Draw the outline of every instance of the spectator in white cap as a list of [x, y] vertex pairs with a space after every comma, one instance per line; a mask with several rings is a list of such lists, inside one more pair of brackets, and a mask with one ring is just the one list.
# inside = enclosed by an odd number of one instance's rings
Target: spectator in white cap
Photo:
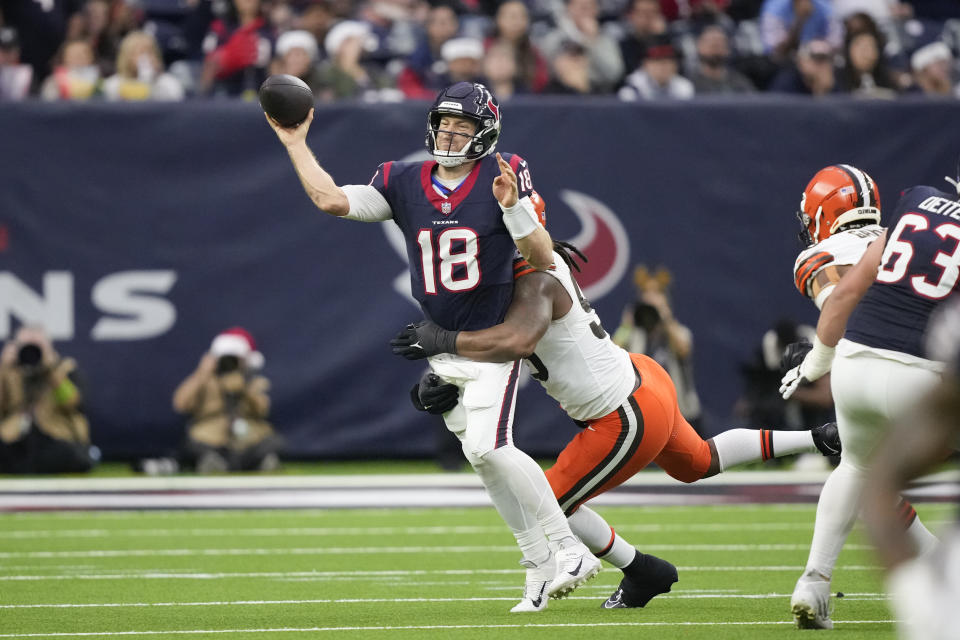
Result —
[[943, 41], [936, 41], [919, 48], [911, 55], [911, 67], [917, 88], [924, 94], [930, 96], [960, 97], [960, 87], [955, 86], [953, 79], [953, 57], [949, 47]]
[[249, 332], [238, 326], [218, 334], [194, 371], [177, 388], [173, 397], [173, 408], [180, 413], [188, 415], [187, 436], [182, 455], [185, 466], [192, 466], [201, 473], [247, 470], [275, 470], [279, 465], [279, 454], [284, 442], [267, 420], [270, 404], [268, 393], [269, 381], [257, 372], [265, 362]]
[[329, 59], [321, 69], [322, 85], [319, 96], [323, 101], [357, 98], [375, 98], [379, 91], [391, 85], [389, 79], [380, 68], [365, 61], [366, 56], [377, 49], [378, 41], [369, 24], [360, 21], [344, 20], [333, 26], [328, 32], [323, 45]]
[[277, 56], [272, 67], [271, 73], [277, 73], [293, 75], [304, 81], [311, 89], [316, 97], [322, 88], [322, 76], [319, 66], [319, 51], [316, 39], [308, 30], [293, 30], [283, 33], [278, 39], [276, 45], [276, 52]]
[[483, 43], [478, 39], [466, 37], [457, 37], [446, 41], [441, 48], [441, 57], [447, 67], [448, 84], [454, 84], [461, 81], [485, 83], [482, 78], [482, 72], [484, 52]]
[[22, 63], [20, 59], [20, 40], [16, 29], [10, 26], [2, 26], [0, 30], [0, 101], [9, 100], [20, 100], [26, 98], [30, 90], [33, 76], [33, 69], [30, 65]]

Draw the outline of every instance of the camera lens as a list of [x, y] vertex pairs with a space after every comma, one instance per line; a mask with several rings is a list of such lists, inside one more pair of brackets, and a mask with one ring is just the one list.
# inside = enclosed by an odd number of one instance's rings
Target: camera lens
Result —
[[227, 373], [238, 370], [240, 367], [240, 362], [238, 356], [229, 355], [225, 355], [218, 358], [216, 370], [218, 375]]
[[42, 359], [42, 350], [37, 344], [23, 344], [18, 351], [17, 360], [19, 366], [30, 367], [38, 365]]
[[634, 314], [634, 319], [635, 325], [647, 330], [651, 330], [659, 324], [660, 320], [660, 315], [657, 309], [648, 303], [639, 302], [635, 305]]

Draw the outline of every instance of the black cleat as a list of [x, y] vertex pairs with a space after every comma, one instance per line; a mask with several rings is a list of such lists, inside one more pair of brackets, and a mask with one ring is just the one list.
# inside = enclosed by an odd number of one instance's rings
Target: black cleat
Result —
[[678, 581], [678, 574], [675, 566], [664, 560], [648, 554], [644, 554], [641, 571], [630, 570], [631, 575], [625, 575], [616, 591], [602, 604], [602, 608], [608, 609], [619, 608], [637, 608], [644, 607], [653, 597], [670, 591], [672, 584]]
[[842, 448], [837, 426], [837, 422], [831, 422], [811, 429], [811, 434], [815, 445], [822, 454], [827, 457], [840, 456]]

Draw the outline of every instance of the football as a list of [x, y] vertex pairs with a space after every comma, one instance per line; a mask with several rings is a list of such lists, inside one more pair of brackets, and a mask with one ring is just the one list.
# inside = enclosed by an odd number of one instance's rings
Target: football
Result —
[[259, 88], [259, 100], [264, 112], [275, 120], [283, 127], [295, 127], [304, 121], [314, 104], [314, 95], [306, 83], [295, 76], [283, 74], [269, 76]]

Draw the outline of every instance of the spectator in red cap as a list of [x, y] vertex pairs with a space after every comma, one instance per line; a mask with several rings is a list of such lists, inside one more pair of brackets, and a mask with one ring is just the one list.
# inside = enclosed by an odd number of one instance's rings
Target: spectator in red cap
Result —
[[629, 70], [635, 69], [641, 64], [648, 38], [659, 36], [667, 33], [667, 22], [661, 7], [659, 0], [633, 0], [621, 21], [624, 30], [619, 39], [619, 43], [625, 68]]
[[216, 335], [209, 351], [203, 355], [197, 368], [177, 388], [173, 397], [174, 410], [189, 415], [188, 432], [183, 454], [185, 466], [193, 466], [201, 473], [247, 470], [269, 471], [278, 468], [283, 441], [267, 420], [270, 404], [268, 395], [269, 381], [256, 373], [264, 365], [264, 358], [257, 349], [252, 336], [245, 329], [234, 327]]
[[649, 39], [641, 66], [628, 76], [618, 93], [619, 99], [627, 101], [665, 99], [691, 99], [695, 92], [693, 84], [687, 79], [679, 75], [678, 53], [667, 36], [659, 36]]

